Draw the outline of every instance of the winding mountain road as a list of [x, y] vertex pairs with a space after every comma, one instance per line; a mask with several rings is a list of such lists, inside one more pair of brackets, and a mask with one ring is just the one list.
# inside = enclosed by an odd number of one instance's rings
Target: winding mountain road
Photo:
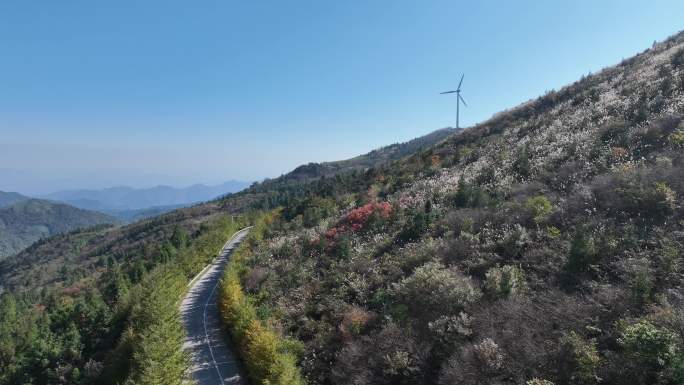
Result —
[[184, 349], [190, 352], [193, 364], [190, 370], [192, 376], [196, 381], [198, 385], [231, 385], [236, 384], [247, 385], [248, 383], [234, 349], [229, 342], [230, 340], [222, 328], [217, 303], [217, 293], [219, 282], [231, 253], [247, 234], [250, 228], [246, 228], [234, 234], [222, 249], [218, 257], [199, 274], [188, 286], [191, 286], [181, 304], [181, 314], [186, 333], [186, 338], [183, 345]]

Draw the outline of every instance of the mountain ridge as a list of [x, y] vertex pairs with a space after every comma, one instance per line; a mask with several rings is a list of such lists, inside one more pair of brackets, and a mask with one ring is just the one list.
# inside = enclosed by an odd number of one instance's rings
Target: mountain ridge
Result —
[[344, 160], [317, 163], [313, 162], [301, 165], [296, 167], [291, 171], [276, 178], [264, 180], [267, 182], [274, 180], [295, 180], [299, 182], [356, 170], [362, 171], [368, 168], [382, 165], [399, 159], [422, 148], [431, 146], [438, 142], [459, 131], [453, 128], [445, 127], [431, 132], [425, 135], [404, 142], [387, 145], [363, 154]]

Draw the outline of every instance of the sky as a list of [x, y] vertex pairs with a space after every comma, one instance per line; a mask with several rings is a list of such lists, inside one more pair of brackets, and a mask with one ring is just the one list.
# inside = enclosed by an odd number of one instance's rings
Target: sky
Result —
[[417, 1], [413, 0], [283, 1], [175, 1], [8, 0], [0, 2], [0, 190], [39, 194], [62, 189], [97, 188], [120, 185], [146, 187], [161, 184], [181, 186], [196, 183], [217, 184], [226, 180], [257, 180], [280, 175], [303, 163], [345, 159], [384, 145], [408, 140], [455, 123], [455, 97], [438, 93], [455, 88], [461, 75], [465, 74], [462, 94], [469, 106], [461, 110], [461, 126], [469, 126], [488, 119], [492, 115], [634, 55], [684, 28], [684, 1], [587, 1]]

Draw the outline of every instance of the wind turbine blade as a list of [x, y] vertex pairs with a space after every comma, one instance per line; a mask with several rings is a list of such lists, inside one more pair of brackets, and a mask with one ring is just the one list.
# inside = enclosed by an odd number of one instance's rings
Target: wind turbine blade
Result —
[[459, 84], [457, 88], [457, 90], [460, 90], [461, 86], [464, 76], [464, 74], [462, 74], [462, 76], [460, 80]]
[[458, 97], [465, 106], [467, 107], [467, 104], [463, 98], [460, 94], [460, 92], [458, 96]]
[[439, 93], [441, 94], [448, 94], [458, 92], [456, 91], [448, 91], [444, 92]]

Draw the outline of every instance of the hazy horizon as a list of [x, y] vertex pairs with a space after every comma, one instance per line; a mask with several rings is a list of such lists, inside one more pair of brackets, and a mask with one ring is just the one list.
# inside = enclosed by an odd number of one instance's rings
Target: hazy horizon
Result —
[[299, 4], [218, 2], [203, 6], [180, 2], [121, 2], [105, 5], [82, 1], [40, 4], [25, 2], [0, 4], [0, 44], [5, 49], [0, 68], [0, 133], [0, 190], [33, 195], [67, 189], [168, 185], [218, 184], [228, 180], [255, 181], [285, 173], [300, 164], [345, 159], [388, 144], [405, 141], [454, 124], [454, 97], [438, 94], [455, 87], [464, 72], [463, 94], [469, 106], [461, 111], [462, 127], [486, 120], [489, 116], [616, 63], [681, 30], [682, 2], [664, 1], [661, 7], [643, 7], [641, 2], [608, 1], [597, 3], [586, 0], [567, 4], [541, 4], [537, 2], [461, 4], [447, 1], [424, 3], [385, 1], [369, 3], [330, 3], [308, 2]]
[[[38, 170], [24, 170], [0, 169], [0, 178], [3, 182], [0, 191], [9, 192], [16, 192], [26, 196], [35, 197], [40, 197], [59, 192], [77, 190], [101, 190], [120, 187], [128, 187], [138, 189], [147, 189], [162, 186], [166, 186], [178, 189], [188, 188], [194, 185], [217, 186], [231, 182], [252, 183], [254, 180], [239, 180], [235, 179], [198, 181], [173, 177], [169, 175], [157, 174], [143, 174], [137, 173], [133, 170], [119, 170], [118, 174], [107, 173], [103, 175], [95, 170], [82, 170], [81, 174], [75, 173], [70, 175], [66, 174], [59, 177], [51, 177]], [[84, 178], [89, 181], [83, 182]], [[118, 180], [122, 183], [113, 182]]]

